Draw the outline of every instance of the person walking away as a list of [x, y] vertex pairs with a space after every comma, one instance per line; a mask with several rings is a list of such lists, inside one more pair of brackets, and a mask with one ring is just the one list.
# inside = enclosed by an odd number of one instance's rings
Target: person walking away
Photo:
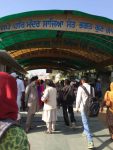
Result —
[[99, 99], [97, 100], [101, 101], [102, 95], [102, 89], [101, 80], [99, 78], [96, 80], [95, 87], [95, 96]]
[[62, 82], [57, 82], [55, 85], [57, 92], [57, 108], [59, 108], [60, 109], [62, 97], [62, 90], [64, 86], [64, 80], [60, 81]]
[[14, 72], [10, 74], [12, 75], [10, 76], [12, 76], [16, 79], [17, 85], [17, 98], [18, 112], [18, 116], [17, 120], [20, 124], [21, 115], [20, 114], [20, 110], [22, 102], [21, 100], [25, 98], [24, 95], [25, 97], [25, 89], [24, 84], [22, 80], [18, 78], [18, 75]]
[[47, 81], [46, 79], [46, 90], [45, 88], [44, 93], [42, 97], [41, 98], [41, 99], [44, 103], [43, 111], [42, 120], [46, 122], [47, 129], [46, 133], [50, 134], [55, 131], [55, 125], [57, 117], [56, 111], [57, 105], [56, 99], [57, 93], [56, 88], [54, 86], [53, 81], [48, 79]]
[[[82, 77], [81, 80], [81, 85], [78, 87], [76, 99], [76, 110], [78, 113], [79, 109], [80, 109], [82, 121], [84, 130], [83, 133], [83, 135], [87, 137], [88, 145], [88, 147], [89, 149], [94, 147], [94, 145], [92, 135], [89, 128], [89, 124], [87, 112], [86, 108], [85, 108], [87, 100], [88, 100], [88, 96], [85, 91], [82, 87], [83, 86], [86, 88], [89, 93], [91, 93], [91, 86], [87, 83], [87, 79], [86, 77]], [[93, 89], [93, 97], [94, 95], [94, 87]]]
[[[62, 96], [63, 94], [62, 98], [61, 103], [63, 111], [63, 115], [65, 124], [68, 126], [76, 127], [75, 126], [75, 124], [76, 120], [75, 120], [73, 108], [73, 104], [75, 100], [75, 95], [74, 90], [70, 84], [70, 81], [67, 79], [65, 79], [64, 82], [64, 86], [62, 90]], [[68, 111], [69, 113], [69, 118], [68, 115]]]
[[16, 120], [17, 120], [18, 111], [17, 102], [16, 103], [17, 97], [17, 84], [15, 78], [14, 78], [10, 75], [9, 74], [4, 72], [0, 72], [0, 150], [30, 150], [29, 143], [26, 134], [22, 128], [18, 125]]
[[107, 122], [110, 135], [110, 136], [113, 141], [113, 82], [111, 82], [110, 85], [110, 91], [106, 91], [104, 97], [104, 101], [102, 102], [101, 111], [102, 112], [103, 111], [103, 107], [106, 106], [107, 108], [106, 114], [106, 118]]
[[44, 89], [42, 83], [41, 85], [42, 80], [38, 80], [37, 82], [37, 86], [38, 98], [38, 108], [39, 110], [42, 109], [43, 105], [43, 102], [41, 101], [41, 97], [43, 93]]
[[39, 77], [35, 76], [31, 78], [31, 83], [26, 87], [25, 94], [25, 101], [28, 108], [27, 118], [26, 121], [26, 125], [25, 129], [26, 133], [28, 133], [31, 127], [32, 121], [36, 112], [37, 110], [38, 112], [38, 97], [37, 86], [37, 82], [38, 78]]

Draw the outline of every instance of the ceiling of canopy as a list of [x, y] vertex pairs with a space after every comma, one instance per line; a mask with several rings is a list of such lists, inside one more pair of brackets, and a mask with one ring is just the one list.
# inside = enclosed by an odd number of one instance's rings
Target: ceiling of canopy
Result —
[[[42, 69], [49, 68], [63, 70], [78, 70], [91, 69], [95, 68], [100, 69], [104, 68], [106, 66], [113, 64], [113, 35], [97, 33], [83, 31], [79, 31], [74, 32], [66, 29], [66, 28], [58, 30], [58, 28], [51, 29], [45, 28], [37, 29], [23, 29], [3, 30], [2, 27], [4, 26], [0, 26], [1, 31], [0, 32], [0, 49], [4, 49], [22, 66], [27, 70], [38, 69]], [[102, 23], [107, 26], [109, 25], [113, 33], [113, 21], [109, 19], [102, 17], [95, 16], [76, 11], [51, 10], [49, 11], [39, 11], [27, 12], [13, 15], [0, 18], [0, 24], [5, 24], [12, 23], [16, 20], [27, 19], [25, 18], [33, 17], [49, 15], [56, 16], [54, 15], [63, 16], [63, 17], [69, 13], [69, 15], [75, 16], [79, 18], [85, 19], [89, 19], [92, 21]]]

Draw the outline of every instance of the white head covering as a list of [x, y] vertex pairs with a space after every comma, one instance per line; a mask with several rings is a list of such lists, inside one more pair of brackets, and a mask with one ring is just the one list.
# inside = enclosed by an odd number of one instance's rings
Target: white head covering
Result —
[[18, 75], [14, 72], [9, 75], [13, 76], [15, 79]]

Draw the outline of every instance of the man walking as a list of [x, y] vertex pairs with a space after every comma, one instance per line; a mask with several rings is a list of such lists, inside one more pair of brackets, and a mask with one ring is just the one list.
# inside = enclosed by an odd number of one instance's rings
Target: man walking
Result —
[[18, 113], [18, 118], [17, 119], [18, 123], [20, 123], [21, 115], [20, 116], [21, 103], [22, 105], [21, 99], [24, 99], [25, 89], [25, 87], [23, 81], [19, 79], [17, 74], [14, 72], [10, 74], [12, 75], [10, 76], [12, 76], [16, 79], [17, 85], [17, 99]]
[[[87, 82], [87, 78], [86, 77], [82, 77], [84, 78], [81, 78], [81, 86], [78, 87], [77, 95], [76, 100], [76, 109], [77, 113], [80, 107], [80, 110], [82, 119], [83, 127], [84, 128], [83, 135], [87, 137], [88, 143], [88, 148], [91, 149], [94, 147], [92, 135], [89, 128], [89, 125], [87, 112], [85, 107], [86, 105], [87, 99], [88, 101], [88, 96], [82, 86], [84, 86], [89, 93], [92, 91], [90, 91], [91, 87]], [[94, 94], [94, 88], [93, 90], [93, 96]]]
[[[70, 81], [67, 79], [65, 79], [64, 84], [64, 86], [62, 90], [63, 94], [62, 103], [63, 115], [65, 123], [67, 126], [75, 127], [75, 123], [76, 121], [74, 116], [73, 105], [73, 104], [75, 100], [75, 96], [74, 91], [70, 84]], [[68, 114], [69, 112], [69, 116], [68, 118]]]
[[26, 125], [25, 129], [26, 133], [28, 133], [31, 127], [32, 122], [36, 111], [38, 111], [38, 106], [39, 108], [38, 104], [39, 96], [38, 98], [37, 84], [38, 76], [33, 76], [31, 79], [31, 83], [26, 87], [25, 94], [25, 101], [28, 108], [27, 118], [26, 121]]

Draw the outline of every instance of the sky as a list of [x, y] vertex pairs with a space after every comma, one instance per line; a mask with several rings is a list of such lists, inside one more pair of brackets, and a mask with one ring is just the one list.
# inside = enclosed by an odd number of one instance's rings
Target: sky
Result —
[[27, 71], [28, 73], [26, 76], [29, 78], [34, 77], [32, 76], [38, 75], [39, 80], [40, 79], [43, 79], [48, 78], [49, 74], [47, 72], [46, 74], [46, 69], [37, 69], [33, 70]]
[[60, 10], [75, 10], [85, 12], [91, 14], [105, 17], [109, 18], [113, 20], [113, 0], [0, 0], [0, 18], [4, 16], [28, 11], [39, 10], [59, 9]]

